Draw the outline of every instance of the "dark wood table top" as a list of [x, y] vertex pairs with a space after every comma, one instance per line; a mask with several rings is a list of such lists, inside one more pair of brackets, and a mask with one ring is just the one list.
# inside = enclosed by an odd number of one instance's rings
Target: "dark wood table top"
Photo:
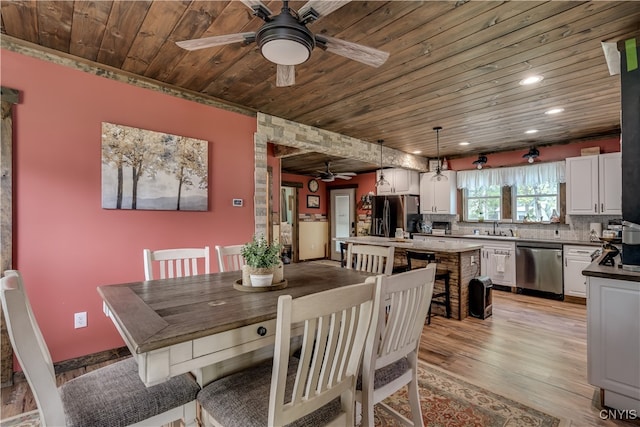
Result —
[[278, 296], [287, 294], [298, 297], [338, 287], [364, 282], [372, 274], [311, 262], [286, 265], [284, 269], [284, 277], [288, 282], [287, 288], [275, 291], [261, 292], [245, 292], [237, 290], [233, 287], [234, 282], [241, 279], [241, 272], [218, 273], [179, 278], [100, 286], [98, 291], [125, 338], [133, 347], [136, 353], [142, 353], [172, 345], [276, 318]]

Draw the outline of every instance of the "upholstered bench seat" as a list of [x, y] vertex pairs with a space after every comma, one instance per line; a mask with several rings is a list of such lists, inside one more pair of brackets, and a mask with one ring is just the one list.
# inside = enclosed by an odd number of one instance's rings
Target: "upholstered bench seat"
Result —
[[[394, 381], [408, 371], [411, 367], [406, 357], [404, 357], [391, 364], [378, 369], [375, 371], [374, 382], [374, 389], [378, 389]], [[356, 390], [362, 390], [362, 377], [359, 376], [356, 386]]]
[[106, 366], [73, 379], [63, 384], [59, 389], [65, 412], [68, 427], [107, 426], [127, 426], [144, 420], [195, 400], [197, 394], [201, 389], [190, 374], [174, 377], [158, 385], [146, 387], [139, 377], [137, 364], [132, 357]]
[[[248, 369], [217, 380], [204, 387], [198, 395], [197, 399], [205, 411], [213, 415], [218, 422], [226, 427], [263, 427], [268, 425], [268, 409], [273, 361], [269, 361]], [[334, 419], [340, 414], [341, 408], [339, 399], [335, 399], [329, 404], [289, 425], [298, 427], [324, 425]], [[297, 368], [299, 360], [292, 357], [289, 362], [285, 396], [290, 396], [293, 388]]]

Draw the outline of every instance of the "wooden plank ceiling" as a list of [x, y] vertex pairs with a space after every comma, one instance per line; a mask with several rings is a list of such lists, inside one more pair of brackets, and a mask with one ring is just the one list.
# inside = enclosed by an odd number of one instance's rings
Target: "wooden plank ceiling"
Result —
[[[311, 31], [390, 52], [387, 62], [377, 69], [316, 48], [307, 62], [296, 67], [296, 86], [275, 87], [275, 65], [263, 58], [254, 44], [237, 43], [188, 52], [175, 45], [176, 41], [257, 30], [263, 23], [240, 1], [24, 1], [1, 1], [2, 33], [16, 38], [290, 120], [372, 142], [383, 139], [388, 147], [429, 157], [437, 156], [434, 126], [441, 126], [440, 156], [451, 157], [508, 150], [568, 142], [591, 137], [620, 134], [620, 76], [610, 76], [600, 42], [624, 40], [640, 33], [640, 2], [512, 1], [353, 1], [308, 26]], [[375, 165], [361, 165], [309, 154], [283, 158], [283, 169], [301, 173], [313, 173], [330, 160], [334, 171], [375, 169]], [[532, 74], [544, 75], [542, 83], [523, 87], [517, 82]], [[563, 113], [551, 116], [543, 113], [553, 107], [565, 108]], [[277, 14], [281, 1], [264, 1]], [[289, 5], [297, 11], [306, 2], [292, 1]], [[528, 129], [537, 129], [537, 134], [524, 134]]]

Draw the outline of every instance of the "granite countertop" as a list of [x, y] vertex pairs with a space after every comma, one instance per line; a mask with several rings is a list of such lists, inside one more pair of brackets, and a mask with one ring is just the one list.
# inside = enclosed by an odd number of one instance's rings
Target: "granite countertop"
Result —
[[615, 267], [609, 266], [599, 265], [599, 262], [602, 257], [595, 260], [585, 269], [581, 272], [584, 276], [613, 279], [636, 282], [640, 282], [640, 272], [628, 271], [621, 268], [618, 263]]
[[378, 245], [381, 246], [391, 246], [404, 249], [427, 250], [435, 252], [458, 253], [482, 249], [482, 244], [478, 244], [464, 243], [453, 240], [450, 242], [430, 242], [407, 239], [401, 239], [381, 237], [371, 236], [362, 236], [360, 237], [352, 237], [334, 240], [343, 241], [349, 243]]
[[440, 238], [440, 237], [449, 238], [460, 238], [469, 239], [490, 240], [502, 241], [525, 242], [553, 243], [567, 245], [575, 245], [601, 247], [603, 242], [582, 241], [578, 240], [552, 239], [543, 239], [527, 238], [507, 236], [480, 235], [464, 234], [450, 234], [442, 235], [422, 233], [412, 233], [415, 235]]

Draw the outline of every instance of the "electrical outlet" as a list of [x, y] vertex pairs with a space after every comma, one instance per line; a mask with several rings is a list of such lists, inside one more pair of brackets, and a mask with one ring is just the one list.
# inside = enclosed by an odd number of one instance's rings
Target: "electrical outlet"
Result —
[[471, 264], [473, 265], [475, 262], [475, 256], [472, 255], [471, 258]]
[[74, 328], [82, 328], [87, 327], [87, 313], [85, 312], [74, 313]]

